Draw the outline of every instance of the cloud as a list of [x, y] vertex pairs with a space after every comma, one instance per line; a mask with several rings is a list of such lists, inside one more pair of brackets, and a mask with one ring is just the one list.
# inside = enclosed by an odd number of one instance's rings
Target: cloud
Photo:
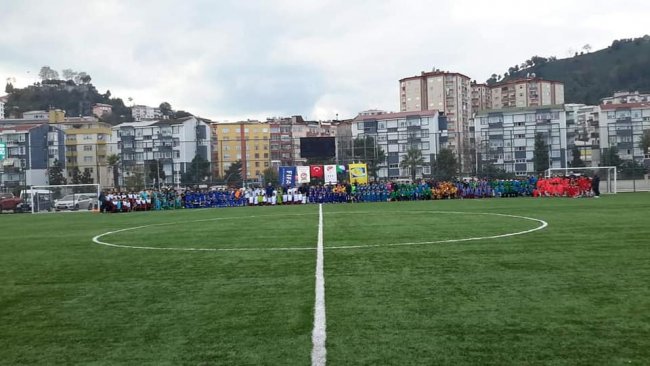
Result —
[[291, 0], [261, 1], [225, 1], [191, 0], [180, 2], [170, 0], [129, 2], [125, 0], [95, 1], [65, 0], [54, 2], [28, 0], [5, 3], [0, 18], [4, 30], [0, 34], [0, 78], [15, 77], [19, 85], [33, 82], [41, 66], [48, 65], [56, 69], [70, 68], [89, 73], [99, 90], [111, 89], [112, 94], [141, 104], [156, 105], [167, 100], [173, 107], [218, 120], [256, 118], [301, 114], [307, 118], [345, 118], [367, 108], [398, 110], [398, 79], [433, 68], [461, 72], [480, 81], [534, 55], [565, 57], [589, 42], [595, 49], [607, 46], [614, 39], [641, 36], [646, 31], [643, 16], [650, 11], [650, 5], [644, 1], [630, 1], [625, 5], [598, 0], [587, 6], [578, 2], [547, 0], [541, 7], [538, 1], [439, 1], [411, 0], [357, 1], [329, 0], [296, 2]]

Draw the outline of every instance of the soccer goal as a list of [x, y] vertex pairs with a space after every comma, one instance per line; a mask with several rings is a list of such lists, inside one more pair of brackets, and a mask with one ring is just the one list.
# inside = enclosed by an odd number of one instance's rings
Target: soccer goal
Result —
[[35, 213], [50, 212], [83, 211], [91, 211], [98, 208], [98, 203], [100, 188], [100, 184], [79, 184], [77, 185], [57, 185], [35, 186], [21, 192], [21, 197], [23, 201], [23, 211]]
[[554, 176], [571, 176], [571, 175], [592, 177], [596, 174], [598, 174], [600, 178], [600, 189], [601, 193], [612, 194], [616, 194], [618, 191], [616, 166], [606, 166], [604, 167], [583, 167], [561, 168], [551, 168], [546, 170], [545, 175], [548, 178]]

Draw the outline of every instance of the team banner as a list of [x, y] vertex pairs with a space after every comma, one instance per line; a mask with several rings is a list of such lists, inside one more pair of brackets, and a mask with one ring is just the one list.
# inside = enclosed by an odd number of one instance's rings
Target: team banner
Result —
[[298, 166], [296, 167], [297, 171], [297, 183], [300, 184], [306, 183], [310, 183], [310, 167], [308, 166]]
[[349, 164], [350, 183], [367, 184], [368, 182], [367, 168], [367, 164], [363, 163], [357, 163], [353, 164]]
[[296, 171], [296, 167], [281, 166], [279, 169], [279, 173], [280, 183], [283, 186], [287, 186], [291, 187], [295, 186]]
[[324, 168], [324, 178], [325, 184], [336, 184], [337, 182], [337, 166], [335, 165], [325, 165]]
[[322, 165], [314, 165], [310, 166], [310, 174], [311, 178], [318, 179], [322, 179], [324, 174]]

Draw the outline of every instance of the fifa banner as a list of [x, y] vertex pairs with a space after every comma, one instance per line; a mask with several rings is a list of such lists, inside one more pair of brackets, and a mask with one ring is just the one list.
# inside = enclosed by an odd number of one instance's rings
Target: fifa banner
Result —
[[297, 171], [297, 175], [296, 173], [297, 179], [297, 183], [299, 184], [310, 183], [310, 167], [308, 166], [298, 166], [296, 167]]
[[296, 171], [296, 167], [280, 166], [279, 171], [280, 185], [284, 186], [293, 187], [295, 186]]
[[324, 168], [324, 178], [325, 184], [336, 184], [337, 182], [337, 166], [335, 165], [325, 165]]
[[366, 184], [368, 183], [367, 164], [363, 163], [356, 163], [354, 164], [349, 164], [350, 183]]

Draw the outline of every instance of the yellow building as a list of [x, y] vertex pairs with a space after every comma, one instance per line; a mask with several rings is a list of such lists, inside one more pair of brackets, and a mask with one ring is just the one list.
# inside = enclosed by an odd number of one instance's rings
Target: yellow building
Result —
[[268, 122], [252, 121], [242, 121], [244, 122], [224, 123], [215, 123], [211, 125], [213, 141], [213, 160], [214, 164], [213, 169], [215, 175], [226, 179], [225, 173], [232, 164], [240, 160], [242, 163], [242, 178], [245, 175], [246, 180], [259, 180], [262, 176], [264, 170], [270, 166], [270, 153], [269, 149], [270, 135], [270, 126]]
[[112, 186], [112, 178], [105, 173], [108, 165], [106, 161], [108, 149], [107, 145], [109, 141], [111, 133], [111, 125], [107, 123], [97, 121], [94, 117], [82, 117], [78, 118], [66, 118], [65, 122], [52, 123], [64, 131], [65, 135], [65, 145], [66, 167], [68, 183], [71, 183], [73, 169], [77, 167], [82, 175], [86, 169], [89, 171], [94, 183], [104, 186]]

